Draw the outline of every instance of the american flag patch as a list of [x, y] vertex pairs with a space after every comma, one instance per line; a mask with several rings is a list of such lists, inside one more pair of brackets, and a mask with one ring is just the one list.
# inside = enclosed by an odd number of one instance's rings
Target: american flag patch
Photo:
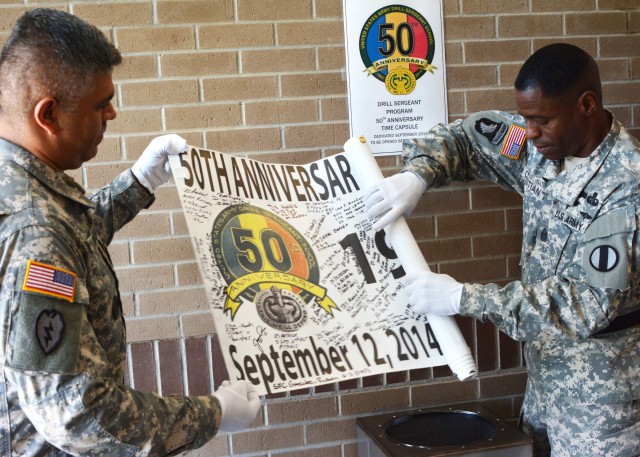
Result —
[[77, 275], [73, 273], [48, 265], [29, 260], [23, 286], [23, 290], [46, 294], [73, 301]]
[[526, 140], [526, 132], [524, 128], [514, 124], [512, 124], [509, 129], [502, 147], [500, 154], [514, 160], [518, 159], [523, 146]]

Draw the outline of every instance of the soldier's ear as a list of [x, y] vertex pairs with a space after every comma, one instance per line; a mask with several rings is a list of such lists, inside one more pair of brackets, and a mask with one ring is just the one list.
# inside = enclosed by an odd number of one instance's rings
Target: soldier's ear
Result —
[[52, 97], [45, 97], [37, 102], [33, 110], [33, 119], [38, 127], [48, 134], [53, 135], [57, 133], [58, 129], [58, 118], [60, 107], [59, 101]]
[[578, 99], [578, 109], [586, 116], [590, 116], [596, 112], [598, 107], [598, 98], [594, 91], [586, 90], [588, 91], [583, 92]]

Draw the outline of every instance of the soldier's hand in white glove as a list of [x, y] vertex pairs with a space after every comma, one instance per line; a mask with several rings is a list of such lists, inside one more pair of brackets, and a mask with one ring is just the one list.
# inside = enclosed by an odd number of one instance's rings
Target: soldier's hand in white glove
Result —
[[403, 280], [405, 291], [408, 297], [408, 302], [414, 312], [421, 313], [439, 315], [453, 315], [459, 313], [460, 303], [463, 289], [463, 285], [448, 275], [426, 271], [421, 273], [408, 274]]
[[379, 231], [393, 222], [401, 216], [410, 214], [417, 204], [420, 198], [426, 189], [426, 184], [422, 178], [412, 172], [401, 172], [386, 178], [376, 184], [367, 190], [364, 203], [367, 216], [371, 219], [378, 219], [373, 225], [374, 231]]
[[241, 430], [249, 426], [255, 418], [259, 410], [261, 405], [259, 397], [253, 385], [249, 382], [245, 380], [231, 382], [225, 380], [213, 395], [219, 400], [221, 407], [221, 422], [219, 426], [219, 431], [231, 433]]
[[154, 138], [143, 152], [139, 159], [134, 164], [131, 170], [140, 183], [152, 193], [154, 193], [157, 187], [167, 182], [172, 177], [171, 168], [168, 159], [168, 155], [181, 153], [187, 151], [187, 144], [185, 139], [175, 134], [170, 134]]

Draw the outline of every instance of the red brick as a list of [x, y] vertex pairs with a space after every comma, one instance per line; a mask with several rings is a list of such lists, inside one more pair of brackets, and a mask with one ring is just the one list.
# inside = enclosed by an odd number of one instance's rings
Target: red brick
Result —
[[206, 338], [189, 338], [185, 340], [185, 352], [188, 390], [190, 395], [207, 395], [211, 393], [208, 370], [209, 362], [207, 351]]
[[132, 379], [135, 389], [144, 392], [157, 392], [157, 387], [155, 373], [155, 365], [152, 342], [144, 342], [142, 343], [135, 343], [130, 345], [131, 361], [133, 369], [133, 374]]
[[175, 340], [166, 340], [158, 342], [158, 348], [160, 379], [162, 391], [162, 395], [180, 395], [184, 394], [182, 375], [182, 367], [179, 341]]

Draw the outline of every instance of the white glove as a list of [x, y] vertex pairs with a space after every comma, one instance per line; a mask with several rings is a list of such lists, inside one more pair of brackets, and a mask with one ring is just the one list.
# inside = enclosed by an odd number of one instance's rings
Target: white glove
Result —
[[417, 204], [420, 198], [426, 189], [426, 184], [423, 179], [413, 172], [401, 172], [386, 178], [376, 184], [367, 190], [364, 203], [367, 216], [372, 219], [379, 219], [373, 225], [373, 230], [378, 231], [387, 226], [403, 215], [409, 215]]
[[177, 154], [187, 151], [187, 145], [186, 140], [175, 134], [170, 134], [154, 138], [143, 152], [141, 156], [134, 164], [131, 169], [138, 181], [152, 193], [154, 193], [157, 187], [167, 182], [172, 177], [171, 168], [168, 159], [168, 154]]
[[420, 313], [439, 315], [453, 315], [459, 313], [460, 303], [463, 289], [463, 285], [448, 275], [426, 271], [418, 273], [408, 274], [403, 281], [409, 304], [415, 312]]
[[261, 406], [259, 397], [253, 385], [249, 382], [245, 380], [231, 382], [225, 380], [213, 395], [219, 400], [221, 407], [221, 421], [218, 431], [232, 433], [245, 428], [253, 422]]

